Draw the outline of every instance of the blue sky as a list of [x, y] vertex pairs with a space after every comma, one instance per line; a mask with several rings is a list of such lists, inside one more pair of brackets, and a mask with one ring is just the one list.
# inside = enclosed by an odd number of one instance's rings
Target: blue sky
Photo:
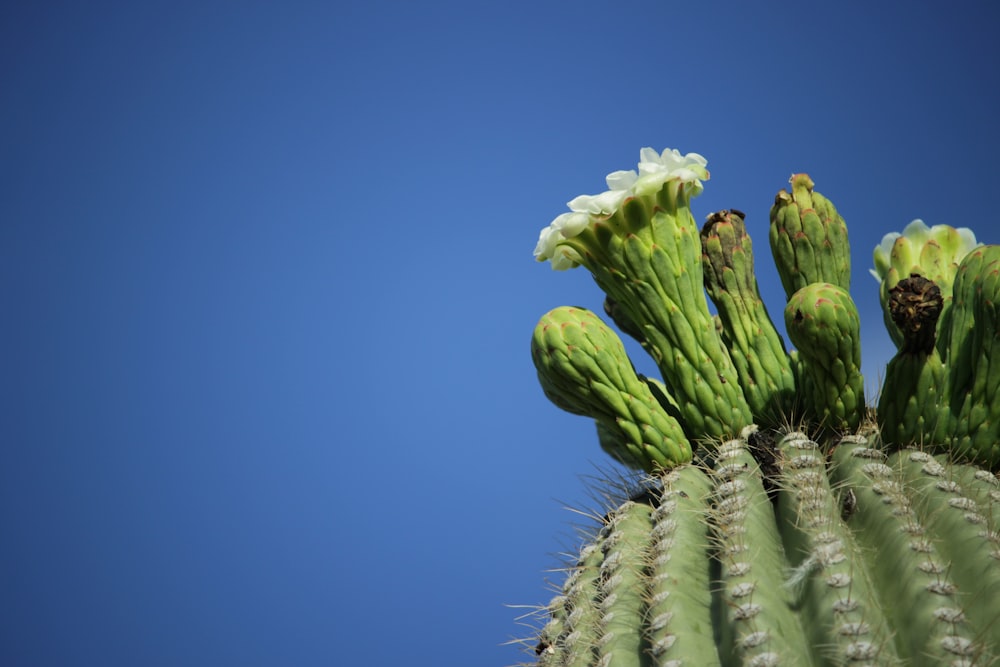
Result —
[[989, 199], [999, 174], [997, 9], [987, 4], [826, 3], [514, 2], [285, 2], [6, 3], [0, 10], [0, 401], [0, 527], [0, 663], [7, 665], [510, 665], [525, 657], [504, 642], [522, 633], [508, 604], [546, 603], [561, 553], [577, 547], [570, 507], [595, 507], [585, 476], [609, 470], [588, 420], [559, 412], [540, 392], [529, 356], [529, 335], [539, 315], [560, 304], [600, 308], [601, 295], [583, 269], [559, 274], [531, 259], [538, 233], [575, 195], [603, 190], [605, 173], [633, 167], [643, 145], [705, 154], [713, 177], [693, 206], [698, 217], [729, 206], [747, 211], [762, 290], [773, 315], [783, 307], [766, 240], [769, 203], [794, 171], [807, 171], [849, 222], [855, 296], [863, 321], [865, 371], [871, 384], [891, 355], [869, 269], [873, 245], [915, 218], [973, 228], [983, 242], [999, 241]]

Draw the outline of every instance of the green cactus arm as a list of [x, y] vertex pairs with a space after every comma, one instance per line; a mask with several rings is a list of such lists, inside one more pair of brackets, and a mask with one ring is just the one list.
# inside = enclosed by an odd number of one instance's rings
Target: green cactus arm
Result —
[[708, 499], [711, 492], [711, 479], [702, 468], [689, 464], [662, 475], [659, 480], [660, 489], [655, 495], [657, 503], [652, 515], [654, 523], [650, 534], [651, 554], [648, 573], [650, 582], [648, 619], [650, 654], [658, 664], [671, 664], [671, 660], [686, 659], [697, 665], [718, 665], [720, 658], [712, 631], [711, 559], [705, 557], [705, 550], [710, 543], [708, 531]]
[[782, 190], [777, 194], [770, 212], [770, 229], [769, 238], [773, 256], [787, 297], [810, 283], [825, 282], [837, 285], [846, 290], [850, 289], [850, 255], [846, 224], [830, 201], [813, 190], [814, 184], [807, 174], [794, 174], [790, 180], [792, 193]]
[[599, 587], [600, 603], [600, 617], [596, 644], [599, 665], [602, 660], [620, 667], [641, 667], [647, 638], [643, 636], [643, 618], [646, 612], [647, 594], [644, 588], [643, 571], [635, 566], [648, 558], [646, 537], [652, 528], [651, 509], [648, 504], [628, 502], [611, 512], [608, 524], [609, 532], [606, 542], [605, 557], [602, 563]]
[[795, 395], [795, 384], [790, 362], [784, 343], [774, 325], [761, 298], [755, 274], [751, 239], [746, 230], [743, 213], [732, 210], [710, 215], [701, 231], [705, 283], [708, 293], [719, 313], [723, 341], [728, 348], [749, 406], [755, 420], [773, 423], [786, 414]]
[[607, 434], [600, 442], [619, 461], [650, 471], [660, 467], [668, 468], [691, 460], [691, 447], [678, 421], [666, 412], [648, 384], [637, 376], [619, 337], [593, 313], [583, 308], [559, 307], [543, 316], [534, 330], [531, 347], [532, 355], [544, 393], [557, 406], [572, 413], [593, 417]]
[[948, 383], [951, 443], [950, 448], [954, 455], [975, 461], [994, 470], [1000, 469], [1000, 401], [996, 400], [1000, 386], [1000, 343], [997, 336], [1000, 331], [1000, 244], [976, 247], [963, 258], [955, 278], [952, 309], [948, 312], [943, 344], [947, 350]]
[[891, 359], [886, 368], [883, 385], [879, 396], [876, 416], [883, 439], [897, 447], [917, 443], [940, 441], [939, 433], [947, 427], [948, 421], [940, 406], [946, 399], [945, 389], [946, 369], [935, 348], [927, 352], [899, 353]]
[[554, 599], [547, 608], [552, 620], [543, 629], [535, 650], [539, 658], [539, 665], [566, 667], [589, 667], [594, 664], [594, 652], [600, 621], [599, 597], [594, 593], [599, 589], [600, 567], [604, 557], [600, 549], [594, 544], [587, 544], [581, 551], [578, 562], [571, 570], [563, 586], [563, 594]]
[[[708, 308], [704, 290], [697, 228], [687, 207], [673, 211], [660, 207], [654, 211], [648, 221], [650, 239], [638, 234], [628, 235], [621, 243], [624, 266], [623, 271], [611, 271], [601, 265], [590, 267], [598, 284], [622, 308], [641, 334], [640, 338], [657, 363], [663, 380], [677, 401], [689, 432], [714, 437], [737, 431], [751, 421], [751, 416], [728, 351], [722, 342]], [[623, 213], [643, 208], [642, 202], [635, 199], [625, 202]], [[657, 198], [666, 202], [678, 196], [664, 193]]]
[[785, 322], [788, 335], [798, 352], [798, 358], [811, 382], [809, 394], [802, 398], [811, 401], [803, 407], [808, 415], [828, 429], [856, 429], [860, 424], [865, 410], [864, 381], [861, 371], [860, 322], [855, 304], [848, 293], [842, 288], [828, 283], [812, 283], [794, 293], [785, 308]]

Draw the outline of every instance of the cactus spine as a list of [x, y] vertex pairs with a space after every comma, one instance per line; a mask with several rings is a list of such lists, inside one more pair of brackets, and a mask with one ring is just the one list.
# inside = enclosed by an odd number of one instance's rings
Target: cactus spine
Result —
[[[557, 308], [541, 319], [532, 340], [532, 355], [545, 393], [558, 407], [596, 419], [599, 444], [616, 460], [644, 472], [640, 486], [612, 507], [573, 563], [560, 593], [542, 610], [543, 626], [532, 644], [539, 665], [613, 667], [657, 665], [945, 665], [968, 667], [1000, 662], [1000, 415], [1000, 345], [1000, 246], [977, 246], [971, 231], [913, 223], [875, 248], [875, 272], [887, 325], [899, 351], [889, 364], [874, 420], [864, 401], [858, 311], [849, 293], [850, 261], [845, 222], [805, 173], [792, 176], [792, 192], [780, 191], [771, 210], [770, 242], [785, 292], [785, 325], [794, 349], [787, 351], [760, 298], [743, 214], [733, 209], [710, 215], [697, 238], [688, 204], [708, 175], [702, 156], [643, 150], [638, 171], [609, 174], [609, 192], [578, 199], [541, 234], [535, 255], [559, 268], [586, 267], [606, 293], [605, 313], [654, 357], [663, 380], [636, 376], [618, 337], [591, 312], [577, 308]], [[706, 292], [719, 316], [708, 315]]]

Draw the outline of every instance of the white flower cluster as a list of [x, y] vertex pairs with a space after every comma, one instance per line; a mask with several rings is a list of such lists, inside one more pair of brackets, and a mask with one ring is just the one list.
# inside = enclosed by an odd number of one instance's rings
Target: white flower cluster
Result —
[[607, 175], [606, 180], [609, 190], [597, 195], [581, 195], [568, 202], [569, 212], [557, 216], [550, 225], [541, 231], [534, 255], [538, 261], [551, 260], [553, 270], [564, 270], [580, 265], [580, 258], [576, 251], [568, 247], [559, 245], [560, 241], [577, 236], [590, 224], [592, 217], [605, 217], [614, 214], [628, 197], [654, 194], [660, 190], [667, 181], [675, 180], [692, 184], [694, 194], [699, 194], [703, 186], [701, 181], [709, 178], [706, 159], [695, 152], [682, 155], [677, 149], [665, 149], [661, 154], [648, 147], [641, 149], [638, 170], [616, 171]]
[[892, 265], [892, 252], [898, 239], [903, 238], [906, 242], [906, 249], [900, 249], [900, 262], [906, 265], [903, 269], [908, 271], [910, 266], [918, 264], [921, 251], [931, 241], [940, 246], [943, 253], [953, 262], [957, 264], [962, 258], [979, 245], [972, 230], [968, 228], [955, 229], [945, 225], [935, 225], [929, 228], [921, 219], [915, 219], [905, 227], [902, 233], [894, 232], [886, 234], [874, 251], [875, 268], [870, 269], [870, 273], [880, 282], [886, 277]]

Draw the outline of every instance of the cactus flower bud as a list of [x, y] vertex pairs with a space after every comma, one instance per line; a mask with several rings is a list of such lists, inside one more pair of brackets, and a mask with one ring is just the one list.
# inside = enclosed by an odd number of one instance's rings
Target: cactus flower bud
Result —
[[813, 190], [814, 184], [807, 174], [794, 174], [790, 180], [792, 193], [782, 190], [776, 195], [770, 214], [770, 245], [787, 298], [806, 285], [817, 282], [826, 282], [850, 290], [850, 256], [846, 224], [830, 201]]

